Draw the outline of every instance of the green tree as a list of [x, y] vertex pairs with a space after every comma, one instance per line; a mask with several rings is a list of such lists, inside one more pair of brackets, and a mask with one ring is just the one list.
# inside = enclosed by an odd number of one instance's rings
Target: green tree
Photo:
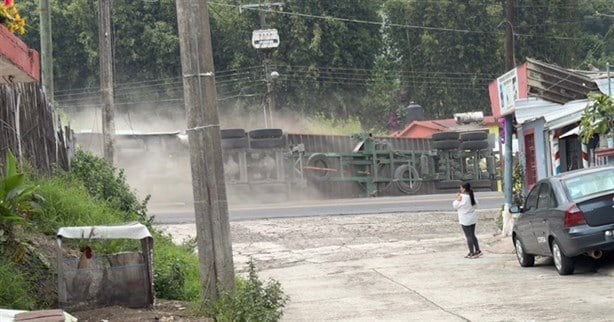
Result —
[[418, 1], [388, 0], [383, 11], [386, 18], [385, 34], [390, 41], [393, 54], [400, 60], [402, 85], [408, 92], [411, 99], [424, 107], [428, 118], [449, 118], [455, 112], [482, 110], [487, 113], [491, 110], [487, 94], [487, 84], [502, 71], [501, 36], [496, 30], [502, 16], [502, 7], [497, 1]]
[[514, 26], [516, 56], [520, 63], [527, 57], [538, 59], [550, 63], [555, 63], [561, 66], [568, 67], [576, 66], [581, 63], [583, 58], [580, 51], [580, 40], [582, 35], [580, 10], [582, 1], [572, 0], [525, 0], [517, 3], [515, 15], [516, 19]]

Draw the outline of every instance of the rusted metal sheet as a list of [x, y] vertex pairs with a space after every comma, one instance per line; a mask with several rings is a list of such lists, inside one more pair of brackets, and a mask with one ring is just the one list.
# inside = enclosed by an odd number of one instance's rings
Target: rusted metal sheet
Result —
[[564, 104], [570, 101], [586, 98], [588, 93], [594, 91], [598, 91], [599, 89], [596, 83], [590, 78], [586, 76], [563, 68], [555, 65], [545, 63], [532, 59], [527, 59], [527, 74], [529, 91], [529, 95], [537, 96], [543, 99], [561, 104]]

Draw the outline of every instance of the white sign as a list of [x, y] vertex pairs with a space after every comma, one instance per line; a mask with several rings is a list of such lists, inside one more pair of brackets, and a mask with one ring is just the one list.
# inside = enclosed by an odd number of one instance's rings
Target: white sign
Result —
[[515, 101], [519, 99], [519, 94], [518, 77], [516, 67], [514, 69], [506, 73], [497, 79], [498, 90], [500, 107], [502, 115], [506, 115], [512, 113], [514, 110], [515, 105]]
[[254, 30], [252, 34], [252, 46], [257, 49], [261, 49], [276, 48], [279, 46], [279, 35], [277, 29], [267, 29], [263, 30]]

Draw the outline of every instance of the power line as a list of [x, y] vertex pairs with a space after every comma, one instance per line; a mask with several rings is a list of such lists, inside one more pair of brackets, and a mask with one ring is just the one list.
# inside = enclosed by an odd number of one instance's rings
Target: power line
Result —
[[[433, 31], [450, 32], [468, 34], [472, 33], [477, 34], [492, 34], [500, 36], [504, 34], [502, 32], [490, 31], [484, 31], [464, 29], [459, 29], [440, 27], [423, 26], [391, 23], [386, 23], [382, 21], [372, 21], [337, 17], [331, 16], [325, 16], [292, 12], [269, 10], [271, 9], [255, 8], [242, 8], [248, 10], [261, 11], [283, 15], [297, 16], [316, 19], [340, 21], [345, 22], [365, 24], [381, 26], [385, 26], [410, 29], [416, 29]], [[578, 40], [581, 38], [572, 37], [545, 35], [519, 34], [514, 33], [515, 36], [522, 37], [530, 37], [549, 38], [565, 40]], [[239, 8], [242, 6], [236, 5], [219, 3], [215, 2], [209, 2], [210, 4], [229, 7]]]

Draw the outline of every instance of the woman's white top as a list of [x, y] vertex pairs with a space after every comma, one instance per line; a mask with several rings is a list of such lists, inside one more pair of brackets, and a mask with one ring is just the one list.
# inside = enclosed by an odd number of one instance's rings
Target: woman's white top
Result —
[[452, 205], [454, 209], [456, 209], [458, 213], [458, 219], [460, 224], [466, 226], [472, 225], [477, 223], [478, 216], [476, 210], [477, 203], [472, 207], [470, 197], [468, 194], [461, 194], [462, 201], [454, 200]]

